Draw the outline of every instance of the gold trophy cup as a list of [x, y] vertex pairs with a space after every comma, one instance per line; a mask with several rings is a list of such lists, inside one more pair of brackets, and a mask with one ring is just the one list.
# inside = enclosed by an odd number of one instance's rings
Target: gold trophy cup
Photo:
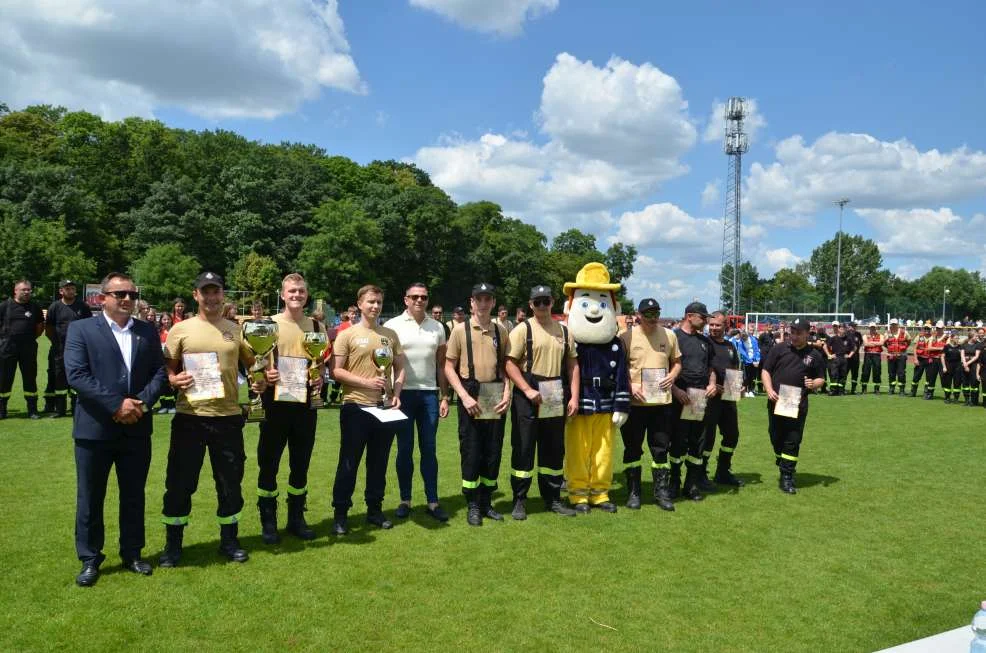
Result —
[[[276, 322], [267, 318], [245, 321], [242, 326], [242, 336], [243, 340], [255, 355], [256, 359], [250, 370], [250, 380], [257, 383], [265, 377], [265, 372], [270, 362], [267, 357], [274, 349], [278, 340], [278, 327]], [[259, 422], [265, 420], [265, 412], [262, 405], [262, 398], [258, 395], [251, 400], [247, 407], [247, 422]]]
[[[320, 375], [319, 366], [323, 359], [324, 354], [328, 346], [328, 341], [327, 334], [323, 332], [306, 332], [304, 335], [304, 345], [307, 356], [310, 360], [309, 371], [309, 377], [310, 383], [317, 381]], [[316, 392], [312, 386], [309, 392], [309, 404], [312, 409], [322, 408], [324, 404], [319, 393]]]
[[373, 361], [377, 368], [379, 376], [384, 379], [385, 384], [379, 405], [380, 408], [389, 408], [391, 403], [390, 399], [391, 389], [390, 369], [393, 362], [393, 350], [388, 346], [373, 349]]

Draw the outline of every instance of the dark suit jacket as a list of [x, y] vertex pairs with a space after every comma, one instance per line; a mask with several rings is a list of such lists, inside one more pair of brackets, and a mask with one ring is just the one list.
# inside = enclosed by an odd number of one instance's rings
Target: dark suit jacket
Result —
[[[73, 437], [77, 439], [111, 439], [119, 437], [148, 437], [152, 430], [152, 416], [149, 409], [159, 397], [167, 384], [167, 377], [158, 333], [151, 324], [135, 319], [132, 330], [132, 364], [129, 376], [117, 342], [104, 316], [99, 313], [92, 318], [74, 321], [69, 325], [64, 354], [64, 361], [68, 383], [79, 395], [73, 423]], [[132, 425], [124, 425], [113, 421], [112, 416], [120, 407], [126, 397], [135, 397], [143, 401], [148, 410], [138, 422]]]

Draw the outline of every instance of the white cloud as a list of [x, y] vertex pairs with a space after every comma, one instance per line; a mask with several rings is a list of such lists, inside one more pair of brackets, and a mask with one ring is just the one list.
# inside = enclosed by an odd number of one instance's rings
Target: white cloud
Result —
[[865, 134], [828, 133], [809, 145], [798, 135], [782, 140], [775, 148], [777, 161], [768, 165], [753, 163], [744, 185], [744, 214], [768, 223], [792, 226], [799, 224], [840, 197], [850, 197], [853, 206], [869, 209], [898, 209], [958, 200], [983, 194], [986, 190], [986, 153], [961, 147], [945, 153], [935, 149], [922, 152], [906, 140], [885, 143]]
[[521, 33], [525, 22], [553, 12], [558, 6], [560, 0], [409, 0], [412, 6], [434, 12], [464, 27], [482, 32], [498, 34], [502, 36], [515, 36]]
[[707, 182], [701, 194], [701, 204], [704, 209], [718, 205], [720, 201], [720, 189], [721, 181], [718, 178], [714, 181]]
[[884, 256], [913, 257], [927, 259], [953, 259], [976, 245], [986, 243], [986, 232], [972, 227], [949, 208], [931, 209], [918, 209], [885, 210], [869, 209], [859, 209], [855, 211], [875, 229], [878, 248]]
[[[717, 99], [713, 103], [702, 137], [703, 142], [709, 143], [716, 142], [722, 144], [724, 139], [725, 119], [724, 115], [725, 103]], [[753, 98], [746, 98], [747, 116], [744, 121], [744, 130], [748, 135], [748, 141], [751, 145], [756, 142], [761, 132], [767, 125], [767, 121], [759, 109], [757, 100]]]
[[782, 247], [775, 249], [764, 249], [757, 254], [755, 259], [760, 276], [764, 278], [770, 278], [778, 271], [785, 268], [793, 268], [804, 259], [794, 254], [789, 248]]
[[0, 29], [0, 87], [12, 107], [44, 102], [91, 110], [111, 119], [129, 115], [150, 116], [156, 107], [174, 106], [205, 117], [272, 117], [296, 110], [302, 102], [316, 97], [324, 87], [365, 94], [366, 87], [353, 60], [335, 0], [258, 0], [233, 4], [216, 1], [157, 3], [146, 0], [36, 0], [32, 2], [0, 0], [0, 13], [5, 17]]

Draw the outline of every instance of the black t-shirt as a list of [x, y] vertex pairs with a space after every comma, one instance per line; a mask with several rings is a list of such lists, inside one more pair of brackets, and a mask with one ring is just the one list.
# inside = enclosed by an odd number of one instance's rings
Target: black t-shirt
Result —
[[824, 361], [819, 351], [811, 346], [807, 346], [802, 349], [796, 349], [789, 343], [778, 343], [771, 351], [761, 368], [770, 374], [775, 392], [779, 392], [780, 385], [788, 385], [802, 388], [801, 407], [803, 411], [807, 406], [807, 390], [804, 385], [805, 376], [811, 379], [824, 378]]
[[710, 338], [713, 350], [712, 367], [716, 374], [717, 382], [720, 386], [724, 383], [726, 369], [739, 369], [740, 358], [735, 346], [727, 340], [719, 342], [714, 339]]
[[776, 339], [773, 333], [768, 330], [766, 330], [758, 336], [758, 341], [762, 358], [766, 356], [775, 343]]
[[859, 351], [863, 344], [864, 340], [863, 336], [859, 331], [853, 330], [847, 333], [848, 341], [852, 350]]
[[[966, 358], [967, 361], [976, 355], [976, 352], [981, 349], [980, 343], [971, 341], [967, 341], [966, 343], [960, 346], [960, 349], [965, 352]], [[981, 362], [980, 360], [976, 360], [977, 363]], [[979, 357], [982, 358], [982, 355]]]
[[43, 323], [44, 319], [42, 309], [33, 301], [23, 304], [17, 302], [12, 299], [6, 299], [0, 306], [0, 335], [13, 338], [36, 338], [36, 326]]
[[953, 364], [961, 364], [961, 351], [960, 347], [949, 343], [944, 346], [943, 353], [946, 361], [950, 366]]
[[53, 327], [60, 341], [64, 342], [67, 336], [67, 331], [71, 322], [79, 319], [90, 318], [92, 315], [90, 308], [82, 301], [78, 299], [69, 306], [60, 300], [53, 302], [48, 310], [46, 318], [46, 325]]
[[849, 340], [846, 336], [831, 336], [826, 341], [829, 349], [832, 354], [838, 356], [843, 356], [849, 352], [851, 348]]
[[683, 388], [704, 388], [708, 386], [710, 369], [712, 369], [713, 349], [711, 341], [702, 333], [689, 334], [677, 327], [674, 331], [677, 338], [681, 359], [682, 369], [676, 381], [676, 385]]

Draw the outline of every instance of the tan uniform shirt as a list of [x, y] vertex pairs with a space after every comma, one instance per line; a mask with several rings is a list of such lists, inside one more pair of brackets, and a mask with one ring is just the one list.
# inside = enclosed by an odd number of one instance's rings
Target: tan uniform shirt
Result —
[[[471, 335], [475, 380], [481, 382], [488, 382], [496, 380], [497, 370], [497, 354], [494, 347], [493, 336], [493, 328], [497, 329], [498, 333], [500, 352], [500, 360], [504, 359], [507, 353], [507, 345], [508, 335], [506, 329], [494, 322], [490, 322], [490, 328], [484, 330], [473, 317], [466, 322], [473, 328]], [[465, 332], [465, 323], [455, 326], [450, 336], [447, 347], [446, 354], [447, 359], [456, 362], [456, 370], [462, 380], [469, 379]]]
[[238, 361], [252, 358], [252, 353], [241, 338], [241, 332], [236, 322], [223, 319], [215, 324], [197, 316], [179, 322], [170, 329], [164, 349], [165, 359], [181, 361], [183, 354], [217, 352], [224, 392], [224, 398], [190, 403], [182, 391], [178, 392], [176, 407], [178, 413], [209, 417], [229, 416], [242, 414], [238, 401]]
[[[371, 329], [361, 322], [339, 334], [334, 344], [334, 355], [348, 359], [344, 369], [364, 378], [373, 378], [379, 376], [378, 369], [373, 361], [373, 351], [377, 348], [390, 346], [395, 359], [403, 353], [398, 337], [393, 330], [380, 326]], [[357, 403], [363, 405], [377, 405], [381, 399], [381, 392], [343, 383], [343, 401]]]
[[304, 343], [304, 332], [314, 332], [314, 324], [311, 318], [304, 316], [300, 322], [296, 322], [280, 312], [271, 318], [278, 326], [278, 335], [277, 352], [278, 356], [288, 356], [308, 359]]
[[[620, 337], [628, 353], [628, 362], [631, 383], [638, 384], [642, 382], [642, 375], [641, 370], [645, 368], [664, 368], [670, 372], [671, 367], [675, 361], [681, 358], [676, 336], [673, 331], [662, 326], [658, 325], [653, 333], [649, 335], [644, 333], [643, 329], [637, 326], [622, 333]], [[648, 405], [633, 398], [631, 405], [638, 406]]]
[[[526, 321], [532, 326], [532, 347], [533, 357], [531, 373], [543, 377], [554, 377], [563, 376], [568, 372], [561, 367], [564, 354], [564, 346], [562, 326], [553, 320], [547, 332], [535, 317]], [[527, 327], [521, 323], [511, 331], [509, 337], [509, 346], [507, 354], [523, 372], [527, 372]], [[568, 354], [571, 359], [577, 358], [576, 347], [570, 330], [568, 330]]]

